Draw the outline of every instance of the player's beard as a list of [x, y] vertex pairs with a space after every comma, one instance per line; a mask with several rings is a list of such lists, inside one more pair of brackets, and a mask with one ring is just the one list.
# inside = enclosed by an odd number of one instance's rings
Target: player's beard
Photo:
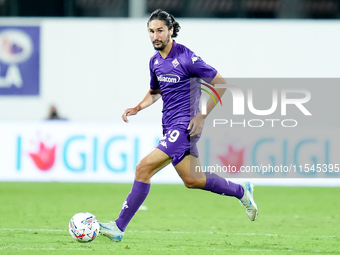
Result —
[[159, 42], [161, 42], [161, 45], [157, 47], [156, 45], [155, 47], [155, 43], [156, 41], [153, 41], [153, 45], [155, 50], [161, 51], [165, 49], [165, 48], [169, 42], [170, 38], [170, 33], [169, 33], [166, 38], [164, 42], [159, 40], [156, 40]]

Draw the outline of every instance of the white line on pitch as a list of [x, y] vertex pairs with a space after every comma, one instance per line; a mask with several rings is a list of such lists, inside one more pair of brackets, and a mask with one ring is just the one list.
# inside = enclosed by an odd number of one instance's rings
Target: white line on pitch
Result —
[[182, 234], [209, 234], [228, 235], [242, 235], [249, 236], [247, 235], [254, 236], [272, 236], [276, 237], [280, 236], [285, 237], [310, 237], [329, 238], [336, 238], [337, 236], [316, 235], [309, 235], [311, 236], [303, 235], [297, 235], [277, 234], [271, 234], [251, 233], [236, 233], [216, 232], [193, 232], [173, 231], [140, 231], [137, 230], [133, 231], [126, 231], [134, 233], [132, 232], [139, 233], [137, 232], [144, 233], [163, 233]]
[[34, 231], [51, 232], [64, 232], [68, 230], [64, 229], [36, 229], [20, 228], [0, 228], [0, 231]]
[[[125, 232], [136, 233], [158, 233], [185, 234], [214, 234], [225, 235], [229, 235], [260, 236], [268, 236], [279, 237], [277, 236], [286, 237], [308, 237], [327, 238], [335, 238], [339, 236], [313, 235], [308, 236], [306, 235], [297, 235], [277, 234], [271, 234], [251, 233], [235, 233], [215, 232], [195, 232], [175, 231], [145, 231], [133, 230], [131, 231], [127, 231]], [[37, 231], [46, 232], [67, 232], [67, 229], [42, 229], [14, 228], [0, 228], [0, 231], [32, 231], [39, 232]]]
[[[12, 246], [6, 246], [4, 247], [0, 247], [0, 250], [68, 250], [72, 251], [75, 250], [91, 250], [91, 251], [94, 249], [84, 248], [42, 248], [44, 247], [39, 248], [35, 248], [29, 247], [23, 248]], [[108, 249], [111, 250], [116, 250], [114, 249]]]

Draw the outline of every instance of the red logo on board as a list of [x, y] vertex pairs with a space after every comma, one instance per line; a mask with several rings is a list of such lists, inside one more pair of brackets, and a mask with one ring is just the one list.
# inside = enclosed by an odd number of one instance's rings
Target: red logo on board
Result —
[[53, 165], [55, 160], [55, 153], [56, 145], [55, 145], [50, 148], [46, 147], [44, 143], [42, 142], [39, 143], [39, 148], [38, 152], [34, 153], [29, 153], [30, 156], [34, 162], [38, 169], [43, 170], [41, 171], [46, 171], [52, 168]]
[[239, 172], [242, 165], [243, 165], [244, 151], [245, 147], [240, 150], [235, 150], [230, 144], [228, 147], [228, 152], [224, 155], [218, 155], [218, 157], [224, 166], [228, 167], [230, 164], [230, 167], [236, 166], [237, 172]]

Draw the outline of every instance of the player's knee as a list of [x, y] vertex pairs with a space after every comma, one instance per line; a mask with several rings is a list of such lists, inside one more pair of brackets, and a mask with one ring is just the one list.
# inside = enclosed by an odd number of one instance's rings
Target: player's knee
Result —
[[136, 173], [135, 171], [136, 177], [141, 177], [145, 175], [145, 165], [141, 162], [139, 162], [136, 166]]
[[150, 173], [149, 168], [147, 162], [146, 162], [142, 160], [142, 161], [139, 162], [136, 167], [136, 180], [144, 182], [144, 181], [148, 181], [151, 177], [149, 171]]
[[192, 189], [194, 189], [201, 188], [201, 184], [198, 178], [186, 178], [184, 179], [183, 180], [184, 184], [187, 188]]

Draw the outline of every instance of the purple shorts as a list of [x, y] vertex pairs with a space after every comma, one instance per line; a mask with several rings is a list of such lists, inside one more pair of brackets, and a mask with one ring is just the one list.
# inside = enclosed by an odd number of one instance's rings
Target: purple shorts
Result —
[[172, 126], [168, 128], [164, 128], [163, 133], [163, 138], [159, 142], [156, 148], [160, 149], [162, 151], [172, 158], [172, 164], [175, 166], [183, 160], [185, 156], [190, 155], [194, 155], [192, 156], [198, 157], [198, 152], [196, 143], [199, 141], [200, 135], [195, 136], [190, 138], [190, 130], [187, 130], [187, 126], [183, 124]]

